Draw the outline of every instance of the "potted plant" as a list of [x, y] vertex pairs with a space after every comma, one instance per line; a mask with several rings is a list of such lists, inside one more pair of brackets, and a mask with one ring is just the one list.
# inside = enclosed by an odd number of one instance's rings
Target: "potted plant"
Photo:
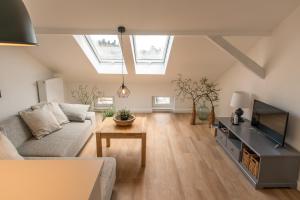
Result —
[[108, 117], [113, 117], [115, 114], [115, 108], [113, 107], [111, 107], [107, 109], [103, 112], [102, 117], [103, 115], [103, 120]]
[[115, 115], [113, 119], [114, 119], [115, 123], [119, 126], [128, 126], [132, 125], [133, 121], [134, 123], [135, 117], [129, 110], [123, 109], [121, 110], [119, 110], [116, 115]]
[[217, 101], [218, 99], [218, 92], [221, 90], [217, 88], [217, 84], [207, 81], [209, 80], [205, 77], [202, 78], [198, 81], [193, 81], [192, 79], [188, 78], [183, 78], [181, 74], [179, 74], [177, 79], [176, 79], [172, 81], [176, 86], [175, 93], [176, 91], [177, 97], [181, 97], [184, 99], [188, 98], [192, 100], [192, 112], [191, 125], [195, 125], [196, 123], [196, 106], [201, 99], [205, 99], [211, 102], [212, 106], [212, 110], [209, 118], [213, 117], [212, 116], [212, 112], [214, 115], [214, 109], [213, 102]]
[[71, 94], [73, 98], [81, 103], [86, 105], [90, 105], [90, 110], [93, 110], [94, 103], [96, 100], [97, 99], [102, 96], [103, 93], [95, 86], [93, 87], [89, 87], [88, 85], [84, 85], [80, 84], [79, 86], [71, 90]]
[[209, 124], [210, 128], [211, 127], [214, 125], [215, 121], [215, 103], [219, 101], [219, 93], [221, 89], [218, 88], [216, 83], [210, 82], [206, 79], [203, 79], [203, 83], [202, 83], [204, 87], [205, 94], [204, 95], [205, 100], [209, 101], [211, 105], [211, 111], [208, 118]]

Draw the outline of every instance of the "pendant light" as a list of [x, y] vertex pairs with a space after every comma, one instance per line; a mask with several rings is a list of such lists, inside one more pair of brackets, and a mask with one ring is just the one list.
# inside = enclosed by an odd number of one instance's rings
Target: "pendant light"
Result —
[[[117, 92], [118, 96], [121, 98], [125, 98], [129, 96], [130, 95], [130, 91], [125, 84], [124, 79], [123, 67], [124, 63], [124, 59], [122, 59], [122, 66], [121, 64], [122, 70], [122, 83], [120, 87]], [[125, 33], [125, 27], [121, 26], [118, 27], [118, 31], [120, 34], [121, 41], [120, 43], [122, 55], [123, 57], [123, 36], [122, 38], [124, 31]]]
[[30, 46], [37, 45], [37, 42], [34, 30], [31, 22], [30, 17], [22, 0], [1, 0], [0, 5], [0, 45], [7, 46]]

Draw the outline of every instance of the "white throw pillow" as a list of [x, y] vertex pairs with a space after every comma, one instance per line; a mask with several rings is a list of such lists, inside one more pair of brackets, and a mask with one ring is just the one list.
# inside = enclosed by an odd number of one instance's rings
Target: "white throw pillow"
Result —
[[21, 156], [19, 154], [14, 146], [10, 141], [5, 135], [3, 130], [0, 129], [0, 160], [23, 160], [25, 159]]
[[62, 110], [66, 115], [70, 121], [84, 122], [87, 115], [87, 111], [89, 110], [89, 105], [77, 104], [73, 104], [61, 103], [60, 106]]
[[33, 135], [34, 136], [38, 139], [40, 139], [45, 136], [49, 134], [62, 128], [62, 127], [57, 120], [51, 111], [46, 107], [42, 107], [42, 108], [31, 111], [26, 111], [20, 112], [20, 115], [30, 129]]
[[62, 124], [70, 123], [69, 122], [68, 118], [61, 109], [59, 105], [57, 104], [59, 103], [54, 102], [50, 102], [48, 103], [44, 103], [35, 105], [31, 107], [34, 110], [44, 107], [47, 107], [53, 114], [56, 118], [59, 123], [59, 124], [63, 125]]

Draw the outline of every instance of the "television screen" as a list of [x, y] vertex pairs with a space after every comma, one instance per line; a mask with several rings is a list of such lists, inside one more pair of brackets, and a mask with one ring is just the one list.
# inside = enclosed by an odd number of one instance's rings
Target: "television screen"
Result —
[[255, 127], [260, 130], [268, 137], [274, 141], [282, 146], [284, 145], [284, 143], [286, 132], [289, 114], [289, 113], [257, 100], [254, 100], [252, 119], [251, 124]]

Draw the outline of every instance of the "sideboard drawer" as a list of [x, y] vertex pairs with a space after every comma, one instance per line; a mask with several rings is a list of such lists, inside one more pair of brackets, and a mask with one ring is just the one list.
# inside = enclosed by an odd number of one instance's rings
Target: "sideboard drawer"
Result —
[[227, 135], [224, 133], [219, 129], [218, 128], [217, 133], [216, 140], [225, 146], [226, 146]]

